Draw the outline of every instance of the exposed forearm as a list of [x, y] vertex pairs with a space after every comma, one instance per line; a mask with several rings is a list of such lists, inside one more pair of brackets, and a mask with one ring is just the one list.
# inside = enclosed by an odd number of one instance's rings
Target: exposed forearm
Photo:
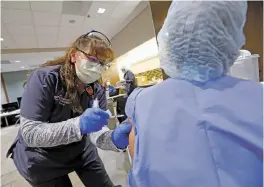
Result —
[[129, 152], [132, 158], [134, 157], [134, 135], [135, 137], [134, 132], [134, 127], [132, 127], [132, 129], [129, 135]]
[[110, 131], [108, 127], [103, 127], [103, 129], [97, 132], [92, 133], [90, 134], [90, 138], [91, 142], [99, 148], [103, 150], [108, 150], [117, 152], [119, 151], [112, 141], [112, 140], [111, 136], [113, 131], [111, 129]]
[[53, 147], [61, 145], [66, 145], [75, 142], [79, 141], [83, 138], [82, 137], [80, 130], [79, 121], [79, 117], [70, 119], [69, 120], [56, 123], [47, 123], [39, 121], [30, 120], [23, 117], [20, 118], [21, 126], [21, 130], [24, 141], [26, 142], [29, 147]]

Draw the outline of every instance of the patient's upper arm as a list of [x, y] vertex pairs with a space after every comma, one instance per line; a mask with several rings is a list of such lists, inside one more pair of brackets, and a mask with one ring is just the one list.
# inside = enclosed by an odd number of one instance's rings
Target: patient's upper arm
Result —
[[[133, 158], [134, 154], [135, 134], [136, 136], [137, 134], [137, 125], [133, 123], [135, 123], [135, 110], [136, 98], [138, 95], [143, 89], [144, 88], [137, 88], [131, 93], [132, 94], [128, 97], [125, 109], [125, 112], [128, 118], [128, 122], [132, 125], [132, 127], [131, 131], [129, 135], [129, 149], [131, 157]], [[136, 134], [134, 133], [134, 129], [136, 128]]]

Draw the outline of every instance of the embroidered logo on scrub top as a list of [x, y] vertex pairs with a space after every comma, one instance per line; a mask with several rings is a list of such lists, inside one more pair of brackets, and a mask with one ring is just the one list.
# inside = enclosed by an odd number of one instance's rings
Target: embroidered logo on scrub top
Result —
[[54, 100], [58, 102], [59, 104], [64, 106], [68, 104], [71, 104], [71, 101], [68, 99], [66, 99], [62, 96], [64, 95], [64, 91], [62, 89], [58, 94], [54, 96]]

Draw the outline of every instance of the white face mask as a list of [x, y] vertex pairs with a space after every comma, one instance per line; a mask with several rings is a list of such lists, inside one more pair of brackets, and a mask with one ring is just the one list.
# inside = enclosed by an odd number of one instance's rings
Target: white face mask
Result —
[[104, 69], [101, 65], [90, 61], [85, 59], [80, 59], [76, 61], [75, 66], [77, 76], [83, 83], [88, 84], [92, 83], [96, 81], [101, 77], [101, 73], [102, 73]]

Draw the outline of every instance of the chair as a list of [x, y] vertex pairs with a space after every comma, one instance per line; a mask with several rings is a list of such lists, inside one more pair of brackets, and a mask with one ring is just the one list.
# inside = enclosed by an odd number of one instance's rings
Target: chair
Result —
[[19, 108], [20, 108], [22, 97], [18, 97], [17, 100]]

